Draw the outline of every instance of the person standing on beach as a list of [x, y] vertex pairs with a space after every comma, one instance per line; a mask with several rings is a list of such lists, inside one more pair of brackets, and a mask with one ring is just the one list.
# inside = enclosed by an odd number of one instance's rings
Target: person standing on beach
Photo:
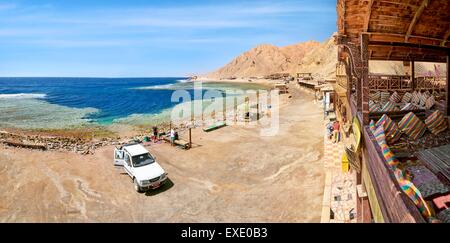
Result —
[[153, 131], [153, 141], [155, 144], [158, 140], [158, 129], [155, 125], [152, 129]]
[[340, 133], [340, 125], [338, 121], [335, 121], [333, 125], [333, 135], [334, 139], [333, 143], [338, 143], [340, 139], [339, 137]]
[[333, 135], [334, 127], [333, 129], [334, 124], [333, 122], [329, 122], [326, 126], [327, 136], [330, 141], [333, 137]]
[[175, 130], [172, 128], [170, 131], [170, 135], [171, 145], [174, 146], [175, 138]]

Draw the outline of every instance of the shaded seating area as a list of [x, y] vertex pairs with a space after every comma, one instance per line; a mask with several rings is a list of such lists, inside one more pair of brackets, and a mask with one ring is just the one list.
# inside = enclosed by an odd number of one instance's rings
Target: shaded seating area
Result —
[[[439, 111], [435, 111], [424, 123], [416, 116], [411, 112], [404, 117], [398, 124], [386, 115], [385, 115], [376, 123], [372, 120], [370, 124], [370, 130], [378, 147], [382, 150], [383, 159], [390, 170], [394, 175], [403, 191], [409, 196], [421, 212], [428, 222], [435, 221], [446, 222], [437, 214], [446, 209], [434, 203], [434, 200], [440, 197], [445, 197], [450, 196], [450, 145], [425, 150], [407, 146], [403, 154], [397, 150], [400, 143], [408, 145], [410, 141], [417, 141], [427, 133], [431, 136], [441, 137], [443, 133], [450, 134], [449, 129], [448, 122]], [[402, 142], [402, 139], [407, 139], [407, 142]], [[450, 139], [445, 142], [450, 144]], [[412, 189], [414, 192], [407, 192]]]
[[[345, 70], [345, 76], [341, 77], [340, 85], [346, 89], [352, 115], [358, 118], [361, 124], [362, 148], [358, 155], [361, 160], [361, 172], [358, 176], [358, 180], [368, 193], [368, 202], [358, 201], [359, 222], [449, 222], [448, 197], [450, 196], [449, 183], [442, 171], [446, 170], [446, 159], [437, 156], [450, 142], [449, 122], [450, 108], [449, 90], [450, 66], [450, 2], [446, 0], [420, 1], [409, 1], [395, 0], [389, 1], [373, 0], [367, 1], [337, 0], [338, 33], [335, 39], [339, 46], [338, 59], [341, 70]], [[389, 75], [370, 73], [370, 61], [396, 61], [403, 64], [404, 74]], [[428, 63], [445, 67], [444, 71], [437, 71], [428, 76], [414, 70], [422, 63]]]

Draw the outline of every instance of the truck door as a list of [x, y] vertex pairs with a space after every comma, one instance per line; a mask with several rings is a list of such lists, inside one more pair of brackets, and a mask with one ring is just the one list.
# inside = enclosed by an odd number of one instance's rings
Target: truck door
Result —
[[124, 168], [127, 173], [132, 177], [133, 177], [132, 171], [131, 156], [127, 153], [125, 151], [124, 156]]
[[120, 167], [124, 166], [125, 163], [124, 158], [124, 151], [122, 150], [120, 150], [116, 148], [114, 151], [114, 166]]

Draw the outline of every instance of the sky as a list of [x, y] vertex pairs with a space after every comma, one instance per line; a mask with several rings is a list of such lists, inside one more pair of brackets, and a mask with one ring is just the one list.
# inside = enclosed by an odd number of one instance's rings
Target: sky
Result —
[[0, 76], [7, 77], [179, 77], [212, 71], [226, 64], [236, 56], [260, 44], [271, 44], [282, 46], [310, 40], [325, 41], [336, 31], [336, 0], [228, 0], [224, 1], [212, 0], [94, 0], [73, 0], [69, 1], [47, 0], [0, 0]]

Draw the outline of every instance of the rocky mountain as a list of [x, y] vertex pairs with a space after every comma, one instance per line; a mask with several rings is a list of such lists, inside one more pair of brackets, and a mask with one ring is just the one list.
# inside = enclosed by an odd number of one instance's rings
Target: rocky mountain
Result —
[[[217, 79], [262, 77], [274, 74], [283, 73], [287, 73], [294, 75], [299, 72], [312, 73], [315, 78], [334, 78], [336, 68], [338, 47], [335, 45], [333, 36], [323, 43], [311, 41], [283, 47], [266, 44], [258, 46], [237, 57], [225, 66], [213, 72], [206, 75], [208, 78]], [[370, 61], [370, 72], [376, 74], [405, 75], [405, 70], [402, 62]], [[416, 63], [416, 75], [435, 75], [436, 71], [441, 74], [445, 73], [445, 65], [428, 63]]]
[[228, 64], [216, 71], [208, 74], [207, 76], [211, 78], [250, 77], [260, 77], [278, 73], [288, 73], [292, 72], [296, 69], [308, 52], [320, 46], [320, 43], [314, 41], [306, 42], [280, 48], [276, 46], [267, 44], [260, 45], [248, 51], [237, 57]]

